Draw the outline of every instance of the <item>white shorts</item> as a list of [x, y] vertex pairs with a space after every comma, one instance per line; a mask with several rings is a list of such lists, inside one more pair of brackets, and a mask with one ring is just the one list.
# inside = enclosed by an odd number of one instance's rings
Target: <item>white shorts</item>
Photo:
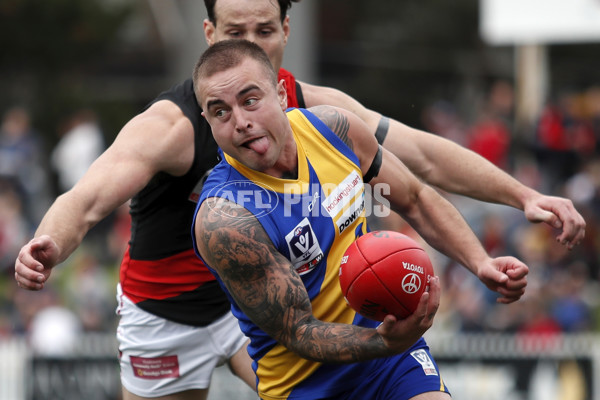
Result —
[[230, 312], [207, 327], [195, 327], [172, 322], [142, 310], [123, 294], [119, 284], [117, 291], [118, 306], [116, 312], [121, 316], [117, 331], [122, 385], [130, 392], [140, 397], [158, 397], [192, 389], [204, 389], [209, 387], [213, 371], [218, 366], [222, 365], [243, 347], [247, 339], [240, 329], [236, 318]]

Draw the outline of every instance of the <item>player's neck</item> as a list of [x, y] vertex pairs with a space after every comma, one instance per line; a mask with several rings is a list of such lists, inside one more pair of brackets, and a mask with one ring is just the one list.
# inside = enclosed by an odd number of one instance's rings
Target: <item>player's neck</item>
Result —
[[295, 170], [291, 171], [287, 171], [282, 174], [280, 178], [282, 179], [286, 179], [295, 180], [298, 178], [298, 174], [297, 167]]
[[265, 173], [280, 179], [298, 179], [298, 154], [297, 145], [293, 136], [289, 134], [289, 138], [281, 152], [278, 160], [270, 171], [265, 171]]

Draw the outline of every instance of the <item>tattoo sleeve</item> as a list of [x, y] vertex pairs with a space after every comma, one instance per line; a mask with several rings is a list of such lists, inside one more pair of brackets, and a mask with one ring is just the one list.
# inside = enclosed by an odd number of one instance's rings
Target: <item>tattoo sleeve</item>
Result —
[[351, 150], [354, 150], [352, 140], [348, 137], [349, 123], [347, 117], [344, 115], [339, 113], [336, 109], [325, 106], [315, 106], [317, 107], [312, 107], [310, 111], [326, 124]]
[[346, 324], [322, 322], [313, 316], [310, 300], [303, 282], [289, 261], [275, 247], [259, 222], [249, 211], [224, 199], [208, 198], [201, 207], [196, 222], [196, 238], [201, 255], [217, 272], [237, 304], [254, 323], [281, 344], [305, 358], [321, 362], [355, 362], [390, 355], [390, 351], [376, 330]]

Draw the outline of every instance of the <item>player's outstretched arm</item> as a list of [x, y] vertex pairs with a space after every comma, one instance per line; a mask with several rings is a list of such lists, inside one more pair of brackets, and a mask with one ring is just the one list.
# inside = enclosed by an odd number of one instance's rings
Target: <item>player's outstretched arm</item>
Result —
[[[533, 223], [543, 222], [560, 231], [556, 238], [558, 242], [571, 249], [584, 238], [586, 222], [575, 208], [571, 200], [564, 198], [544, 195], [520, 182], [478, 154], [444, 138], [411, 128], [396, 121], [390, 121], [390, 129], [383, 145], [403, 161], [412, 170], [417, 172], [428, 183], [446, 191], [463, 195], [487, 202], [502, 204], [523, 210], [526, 218]], [[425, 169], [419, 169], [420, 164]]]
[[155, 104], [143, 113], [135, 117], [125, 125], [111, 146], [95, 161], [81, 180], [69, 191], [58, 197], [46, 213], [35, 233], [35, 238], [22, 248], [15, 262], [15, 278], [21, 288], [32, 290], [42, 289], [54, 266], [65, 260], [80, 244], [87, 232], [97, 223], [130, 198], [145, 186], [156, 172], [163, 171], [174, 174], [182, 174], [189, 169], [193, 155], [193, 129], [190, 122], [173, 103], [164, 101]]
[[421, 301], [419, 312], [402, 321], [387, 320], [381, 334], [376, 330], [346, 324], [328, 323], [316, 319], [313, 315], [310, 301], [302, 280], [287, 259], [276, 250], [261, 224], [246, 210], [224, 199], [209, 198], [200, 207], [194, 228], [199, 252], [206, 262], [215, 269], [238, 305], [253, 322], [278, 342], [305, 358], [321, 362], [353, 362], [386, 356], [406, 350], [431, 326], [439, 301], [439, 291], [424, 295]]
[[432, 188], [423, 184], [392, 154], [384, 150], [382, 169], [379, 176], [373, 180], [373, 184], [390, 183], [388, 199], [393, 209], [401, 214], [414, 229], [433, 247], [455, 260], [475, 274], [486, 286], [500, 294], [499, 302], [508, 303], [516, 301], [523, 295], [527, 282], [528, 267], [521, 261], [513, 257], [505, 257], [491, 258], [484, 249], [479, 240], [455, 207]]
[[[479, 155], [451, 141], [436, 135], [412, 128], [390, 118], [387, 133], [383, 142], [384, 147], [398, 157], [411, 171], [429, 184], [449, 192], [471, 197], [478, 200], [510, 206], [524, 211], [526, 218], [532, 222], [544, 222], [560, 231], [556, 240], [571, 249], [583, 239], [585, 234], [585, 221], [568, 199], [544, 195], [526, 186]], [[336, 89], [312, 85], [300, 82], [307, 107], [329, 104], [348, 110], [356, 114], [368, 125], [372, 132], [376, 132], [382, 117], [380, 114], [366, 108], [350, 96]]]
[[383, 195], [389, 202], [392, 209], [400, 213], [411, 225], [430, 245], [461, 264], [472, 272], [487, 286], [501, 295], [499, 302], [508, 303], [518, 300], [524, 292], [526, 285], [527, 266], [516, 258], [508, 257], [490, 258], [474, 233], [454, 206], [430, 187], [423, 184], [396, 156], [382, 148], [380, 161], [375, 157], [378, 147], [376, 140], [370, 133], [366, 124], [354, 114], [340, 108], [325, 106], [318, 106], [310, 109], [352, 149], [358, 157], [364, 175], [370, 170], [373, 163], [381, 163], [377, 175], [369, 182], [374, 189], [379, 185], [386, 186], [386, 190], [372, 190]]

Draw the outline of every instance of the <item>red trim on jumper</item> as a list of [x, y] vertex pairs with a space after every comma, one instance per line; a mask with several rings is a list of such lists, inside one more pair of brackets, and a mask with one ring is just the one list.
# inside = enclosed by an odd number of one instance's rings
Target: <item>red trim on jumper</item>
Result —
[[174, 297], [193, 290], [208, 282], [215, 281], [215, 277], [198, 257], [192, 249], [179, 253], [173, 256], [157, 260], [137, 260], [131, 259], [128, 247], [123, 258], [120, 271], [120, 282], [124, 294], [135, 303], [150, 299], [155, 299], [159, 300]]

